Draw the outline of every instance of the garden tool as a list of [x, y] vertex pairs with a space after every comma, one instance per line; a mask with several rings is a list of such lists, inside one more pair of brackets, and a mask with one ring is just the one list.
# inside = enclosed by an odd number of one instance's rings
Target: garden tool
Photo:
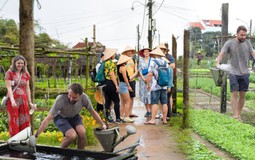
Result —
[[31, 127], [27, 127], [9, 139], [8, 139], [7, 143], [11, 149], [19, 151], [34, 153], [36, 152], [36, 139], [34, 135], [31, 135]]
[[127, 127], [126, 125], [126, 130], [127, 134], [123, 136], [118, 139], [119, 135], [119, 127], [116, 127], [108, 129], [103, 130], [98, 128], [94, 129], [94, 133], [96, 137], [100, 143], [104, 150], [104, 151], [109, 152], [117, 153], [124, 150], [130, 149], [129, 153], [130, 152], [132, 152], [135, 148], [135, 147], [139, 145], [140, 140], [139, 140], [135, 143], [127, 147], [125, 147], [116, 151], [114, 151], [114, 148], [128, 137], [128, 136], [136, 133], [136, 129], [134, 126], [128, 125]]

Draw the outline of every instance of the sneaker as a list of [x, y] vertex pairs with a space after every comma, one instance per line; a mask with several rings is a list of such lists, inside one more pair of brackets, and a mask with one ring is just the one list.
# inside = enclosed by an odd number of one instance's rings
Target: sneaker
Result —
[[108, 116], [107, 121], [110, 123], [114, 123], [114, 121], [111, 116]]
[[156, 114], [156, 119], [161, 119], [163, 117], [161, 113], [160, 112], [157, 116]]
[[133, 123], [134, 121], [134, 120], [128, 117], [124, 118], [124, 120], [128, 123]]
[[149, 117], [150, 113], [151, 112], [145, 112], [147, 113], [143, 116], [145, 117]]
[[116, 123], [125, 123], [126, 121], [120, 118], [121, 119], [116, 119]]

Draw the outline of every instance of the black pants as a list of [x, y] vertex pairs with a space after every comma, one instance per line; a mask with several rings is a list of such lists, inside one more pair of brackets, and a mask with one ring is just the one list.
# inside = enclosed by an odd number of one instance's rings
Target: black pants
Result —
[[171, 92], [167, 92], [167, 106], [168, 108], [167, 117], [171, 117], [172, 115], [172, 109], [171, 111], [172, 106], [170, 104], [170, 98], [174, 89], [175, 88], [171, 87]]
[[97, 110], [98, 114], [99, 112], [103, 112], [103, 105], [98, 103], [97, 104]]
[[106, 116], [106, 117], [110, 116], [110, 108], [112, 101], [114, 104], [114, 108], [116, 119], [120, 119], [120, 102], [119, 95], [116, 91], [116, 88], [113, 82], [114, 81], [108, 80], [107, 80], [103, 83], [107, 85], [103, 88], [105, 99]]

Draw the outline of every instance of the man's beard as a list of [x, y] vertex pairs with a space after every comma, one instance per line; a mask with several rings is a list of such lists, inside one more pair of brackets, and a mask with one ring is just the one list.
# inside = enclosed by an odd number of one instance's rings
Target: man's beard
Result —
[[69, 99], [70, 104], [74, 104], [78, 101], [72, 100]]
[[238, 38], [238, 41], [241, 43], [245, 41], [245, 38]]

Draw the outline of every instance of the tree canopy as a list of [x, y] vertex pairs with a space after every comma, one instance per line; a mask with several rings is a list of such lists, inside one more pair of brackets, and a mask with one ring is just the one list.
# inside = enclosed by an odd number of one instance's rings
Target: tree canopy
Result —
[[[19, 29], [17, 23], [12, 19], [0, 19], [0, 45], [3, 46], [7, 46], [18, 45], [19, 41]], [[59, 40], [53, 39], [45, 32], [42, 32], [43, 30], [38, 21], [36, 21], [34, 22], [35, 30], [39, 31], [38, 32], [37, 34], [35, 31], [35, 47], [38, 47], [43, 48], [41, 47], [48, 48], [59, 48], [63, 49], [68, 47], [67, 46], [61, 43]]]

